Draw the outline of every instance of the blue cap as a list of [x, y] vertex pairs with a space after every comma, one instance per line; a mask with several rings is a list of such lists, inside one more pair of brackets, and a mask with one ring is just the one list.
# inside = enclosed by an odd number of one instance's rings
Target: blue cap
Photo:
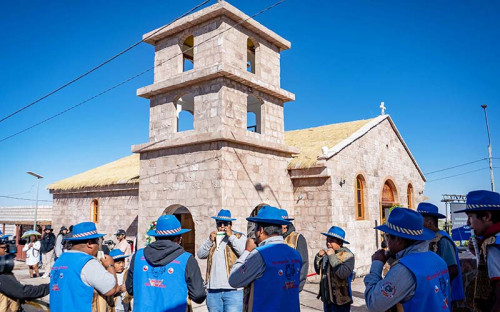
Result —
[[500, 193], [484, 190], [478, 190], [476, 191], [472, 191], [467, 194], [466, 201], [466, 209], [457, 211], [453, 213], [465, 212], [488, 211], [500, 211]]
[[231, 218], [231, 213], [229, 210], [221, 209], [218, 213], [218, 215], [216, 216], [212, 216], [213, 219], [220, 221], [232, 221], [236, 220], [235, 218]]
[[419, 204], [417, 208], [417, 212], [424, 216], [430, 216], [435, 217], [439, 219], [446, 218], [446, 216], [440, 213], [439, 214], [439, 210], [437, 206], [433, 204], [425, 202], [423, 202]]
[[65, 239], [69, 241], [84, 240], [98, 238], [105, 236], [105, 234], [101, 234], [97, 233], [97, 231], [95, 223], [91, 222], [81, 222], [83, 223], [76, 224], [73, 228], [73, 232], [71, 237]]
[[114, 249], [110, 251], [109, 256], [113, 258], [116, 262], [116, 260], [121, 260], [126, 258], [130, 256], [124, 254], [120, 249]]
[[435, 232], [423, 227], [423, 217], [417, 212], [407, 208], [396, 207], [391, 212], [385, 224], [376, 227], [374, 228], [387, 233], [399, 237], [412, 240], [429, 240], [435, 237]]
[[284, 220], [282, 209], [270, 206], [263, 206], [258, 212], [256, 217], [250, 217], [245, 219], [252, 222], [279, 225], [288, 225], [292, 223], [288, 220]]
[[182, 229], [179, 220], [173, 215], [163, 215], [158, 218], [155, 230], [151, 230], [146, 233], [150, 236], [157, 237], [178, 236], [190, 231], [190, 229]]
[[349, 244], [349, 242], [345, 240], [345, 231], [341, 228], [336, 226], [332, 226], [327, 233], [320, 233], [324, 235], [342, 240], [344, 243]]

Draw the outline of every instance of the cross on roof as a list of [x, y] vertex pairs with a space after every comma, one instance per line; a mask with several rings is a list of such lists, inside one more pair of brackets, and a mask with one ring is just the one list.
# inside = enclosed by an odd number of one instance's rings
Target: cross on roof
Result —
[[382, 103], [381, 101], [380, 109], [381, 107], [381, 115], [385, 115], [385, 112], [386, 108], [383, 101]]

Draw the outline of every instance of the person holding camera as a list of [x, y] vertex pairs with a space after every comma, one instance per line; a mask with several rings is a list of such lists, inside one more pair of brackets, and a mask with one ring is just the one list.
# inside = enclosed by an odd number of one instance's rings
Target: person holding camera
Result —
[[6, 236], [2, 236], [0, 239], [0, 311], [14, 312], [21, 311], [20, 301], [35, 299], [43, 297], [49, 294], [49, 284], [44, 284], [36, 286], [30, 285], [22, 285], [13, 274], [12, 271], [14, 267], [14, 262], [15, 254], [9, 254], [9, 246], [7, 243]]
[[[122, 251], [124, 255], [129, 256], [132, 254], [131, 247], [126, 238], [126, 231], [122, 229], [119, 229], [115, 234], [116, 238], [118, 242], [114, 248], [114, 249], [118, 249]], [[127, 269], [129, 266], [129, 258], [125, 258], [125, 263]]]
[[99, 241], [104, 234], [98, 234], [94, 222], [83, 222], [74, 226], [72, 237], [67, 239], [72, 243], [71, 249], [64, 253], [58, 258], [53, 267], [50, 282], [50, 311], [55, 312], [70, 311], [75, 312], [82, 311], [91, 311], [94, 301], [99, 296], [94, 296], [94, 290], [104, 296], [112, 296], [119, 292], [120, 288], [117, 283], [116, 275], [113, 258], [108, 255], [104, 255], [99, 261], [96, 257], [98, 253]]
[[40, 259], [40, 251], [41, 245], [36, 236], [37, 235], [31, 235], [29, 238], [29, 242], [25, 244], [23, 248], [23, 252], [25, 252], [26, 256], [26, 265], [28, 265], [30, 277], [32, 278], [39, 277], [39, 270], [38, 266]]

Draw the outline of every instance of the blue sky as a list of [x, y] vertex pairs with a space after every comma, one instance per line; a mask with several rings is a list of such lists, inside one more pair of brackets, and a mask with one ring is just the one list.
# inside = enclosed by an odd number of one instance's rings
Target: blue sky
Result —
[[[285, 129], [290, 130], [374, 117], [380, 114], [379, 103], [385, 101], [387, 109], [424, 173], [437, 170], [487, 157], [487, 138], [482, 104], [487, 104], [494, 157], [500, 157], [500, 41], [499, 2], [490, 1], [310, 1], [288, 0], [255, 19], [292, 42], [292, 48], [281, 55], [281, 86], [296, 94], [296, 100], [285, 105]], [[84, 72], [141, 39], [143, 34], [166, 24], [202, 1], [17, 1], [5, 3], [0, 13], [2, 44], [0, 51], [0, 118], [31, 102]], [[51, 200], [51, 195], [44, 189], [48, 184], [128, 155], [131, 145], [146, 142], [148, 137], [149, 102], [135, 95], [137, 88], [152, 84], [152, 71], [47, 123], [0, 143], [0, 195], [27, 198], [35, 198], [34, 178], [24, 172], [33, 171], [42, 175], [40, 199]], [[0, 139], [5, 138], [151, 67], [153, 63], [153, 46], [142, 44], [76, 83], [0, 124]], [[440, 178], [488, 167], [487, 160], [456, 169], [428, 175], [425, 193], [432, 202], [438, 203], [443, 193], [465, 194], [472, 189], [490, 189], [488, 169], [447, 179], [432, 181]], [[229, 2], [250, 15], [276, 2], [235, 0]], [[0, 206], [29, 204], [31, 202], [0, 198]], [[497, 184], [500, 189], [500, 171], [496, 169]], [[500, 158], [493, 161], [500, 168]]]

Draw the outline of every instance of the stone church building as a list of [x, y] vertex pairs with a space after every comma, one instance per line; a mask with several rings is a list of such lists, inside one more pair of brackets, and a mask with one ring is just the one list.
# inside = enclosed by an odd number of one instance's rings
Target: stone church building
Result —
[[96, 222], [100, 231], [111, 235], [119, 228], [126, 229], [129, 239], [136, 239], [139, 247], [143, 246], [150, 223], [163, 214], [175, 214], [184, 226], [193, 229], [183, 237], [184, 248], [193, 253], [215, 228], [212, 217], [222, 208], [229, 209], [237, 219], [232, 227], [242, 232], [247, 228], [246, 218], [266, 204], [284, 208], [295, 218], [295, 227], [307, 238], [311, 265], [314, 254], [326, 243], [321, 233], [334, 224], [344, 228], [351, 248], [356, 256], [356, 271], [366, 273], [371, 262], [371, 254], [380, 246], [380, 237], [372, 228], [383, 222], [388, 208], [396, 204], [414, 208], [423, 197], [425, 177], [390, 117], [383, 114], [370, 119], [284, 132], [284, 104], [294, 100], [294, 94], [280, 87], [280, 53], [290, 48], [290, 42], [265, 27], [226, 2], [221, 2], [185, 17], [168, 26], [144, 35], [145, 41], [155, 47], [154, 83], [137, 90], [137, 95], [150, 100], [149, 141], [132, 146], [132, 155], [47, 186], [53, 195], [53, 227], [91, 220]]

